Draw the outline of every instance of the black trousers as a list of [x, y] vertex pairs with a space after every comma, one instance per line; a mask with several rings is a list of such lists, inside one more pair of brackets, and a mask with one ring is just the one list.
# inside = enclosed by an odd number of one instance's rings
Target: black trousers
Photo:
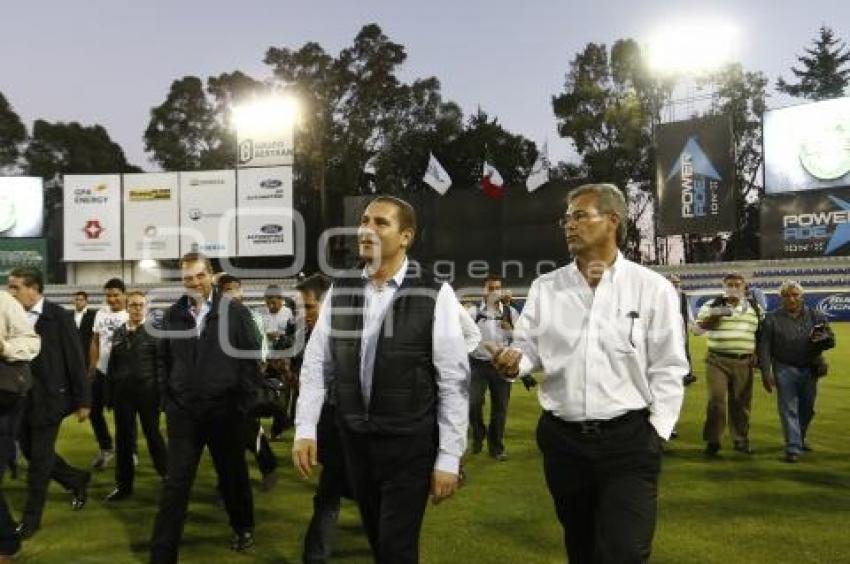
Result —
[[620, 564], [643, 563], [649, 560], [656, 519], [657, 485], [661, 462], [661, 440], [643, 412], [633, 412], [600, 430], [599, 434], [584, 434], [573, 425], [568, 424], [548, 413], [541, 415], [537, 430], [537, 441], [543, 454], [545, 478], [560, 522], [563, 526], [567, 555], [571, 564]]
[[168, 444], [168, 470], [155, 521], [151, 544], [151, 562], [157, 564], [177, 563], [179, 546], [187, 511], [190, 492], [204, 446], [209, 448], [218, 477], [219, 486], [231, 527], [236, 533], [252, 530], [254, 526], [253, 501], [245, 458], [244, 431], [246, 417], [232, 406], [211, 410], [196, 418], [179, 408], [169, 409], [166, 413]]
[[[489, 453], [496, 455], [504, 452], [504, 438], [508, 406], [512, 384], [504, 379], [495, 369], [489, 361], [483, 361], [476, 359], [470, 359], [472, 377], [470, 391], [470, 413], [469, 417], [473, 441], [477, 443], [482, 443], [486, 435]], [[483, 412], [486, 390], [489, 389], [491, 401], [489, 425], [485, 427]]]
[[40, 526], [49, 484], [51, 479], [60, 484], [64, 489], [71, 491], [85, 487], [90, 479], [90, 474], [86, 471], [71, 467], [55, 450], [60, 424], [31, 425], [29, 413], [25, 411], [19, 433], [19, 441], [22, 452], [28, 461], [27, 478], [27, 497], [21, 521], [34, 530]]
[[134, 466], [133, 455], [136, 449], [136, 420], [138, 416], [151, 458], [156, 472], [161, 476], [165, 476], [167, 471], [167, 453], [165, 441], [159, 427], [160, 415], [158, 394], [155, 385], [138, 385], [133, 382], [119, 382], [114, 386], [113, 397], [115, 423], [116, 461], [116, 484], [119, 489], [130, 492], [133, 490], [134, 476]]
[[356, 433], [340, 425], [344, 452], [350, 482], [376, 564], [410, 564], [419, 562], [419, 537], [429, 493], [432, 473], [437, 451], [435, 432], [423, 435], [405, 436], [386, 436]]
[[278, 468], [278, 461], [276, 456], [272, 450], [268, 439], [265, 434], [260, 433], [261, 424], [259, 418], [255, 417], [250, 417], [248, 423], [245, 427], [245, 448], [254, 455], [260, 472], [264, 476], [273, 472]]
[[331, 558], [342, 497], [351, 497], [340, 433], [336, 422], [335, 407], [324, 404], [317, 428], [318, 457], [322, 467], [316, 493], [313, 498], [313, 514], [308, 527], [304, 542], [303, 563], [308, 564], [324, 564]]
[[104, 413], [106, 402], [106, 394], [107, 390], [106, 375], [98, 370], [96, 370], [94, 380], [91, 387], [92, 395], [92, 404], [89, 419], [98, 444], [101, 450], [113, 450], [113, 442]]
[[18, 432], [23, 405], [23, 398], [14, 394], [0, 391], [0, 556], [15, 554], [20, 543], [15, 532], [16, 524], [11, 514], [2, 489], [2, 480], [6, 470], [15, 459], [16, 451], [15, 443]]

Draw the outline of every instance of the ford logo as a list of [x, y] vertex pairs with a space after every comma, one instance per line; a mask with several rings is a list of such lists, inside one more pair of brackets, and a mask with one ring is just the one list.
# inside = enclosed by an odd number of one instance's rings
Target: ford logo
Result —
[[272, 189], [281, 187], [283, 183], [282, 181], [275, 179], [268, 179], [260, 182], [260, 187], [267, 189]]
[[275, 234], [279, 233], [283, 231], [283, 226], [275, 224], [268, 224], [261, 227], [260, 231], [266, 234]]

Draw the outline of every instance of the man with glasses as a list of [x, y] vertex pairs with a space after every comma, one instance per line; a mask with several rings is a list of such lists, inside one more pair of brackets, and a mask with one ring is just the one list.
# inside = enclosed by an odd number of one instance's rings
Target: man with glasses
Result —
[[159, 371], [160, 363], [157, 339], [149, 333], [145, 325], [146, 315], [146, 296], [141, 290], [131, 290], [127, 295], [128, 322], [115, 331], [108, 366], [108, 396], [114, 409], [116, 444], [116, 462], [115, 473], [116, 487], [105, 499], [110, 502], [120, 501], [132, 495], [134, 483], [134, 458], [136, 420], [138, 416], [155, 470], [160, 477], [164, 478], [167, 471], [167, 456], [165, 442], [160, 431]]
[[835, 346], [835, 337], [824, 314], [805, 305], [803, 287], [797, 281], [787, 280], [780, 286], [781, 307], [765, 316], [760, 338], [759, 355], [764, 388], [770, 393], [776, 386], [778, 410], [784, 436], [785, 448], [784, 462], [796, 463], [804, 451], [812, 450], [806, 442], [807, 432], [813, 418], [818, 376], [824, 375], [818, 371], [820, 356], [822, 352]]
[[543, 411], [536, 434], [542, 454], [546, 481], [562, 526], [570, 563], [648, 562], [655, 527], [662, 438], [668, 438], [676, 422], [683, 398], [682, 378], [688, 371], [676, 294], [667, 279], [626, 259], [617, 248], [625, 242], [627, 216], [624, 194], [611, 184], [588, 184], [572, 190], [567, 198], [567, 212], [561, 221], [573, 263], [537, 278], [532, 284], [523, 310], [515, 326], [513, 346], [494, 351], [494, 365], [508, 378], [542, 370], [539, 398]]

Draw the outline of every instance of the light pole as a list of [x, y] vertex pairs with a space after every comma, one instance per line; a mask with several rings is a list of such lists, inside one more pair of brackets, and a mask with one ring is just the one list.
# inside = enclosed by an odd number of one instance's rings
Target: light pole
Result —
[[[679, 21], [674, 20], [657, 29], [650, 37], [648, 45], [648, 61], [654, 79], [671, 81], [671, 89], [666, 101], [662, 106], [662, 86], [652, 83], [652, 112], [650, 119], [653, 161], [654, 215], [653, 219], [656, 260], [661, 263], [659, 228], [660, 199], [662, 184], [657, 169], [657, 128], [661, 121], [661, 115], [664, 105], [672, 107], [683, 102], [692, 104], [697, 101], [711, 98], [711, 94], [700, 97], [692, 96], [679, 99], [672, 99], [675, 83], [683, 78], [693, 81], [702, 76], [708, 77], [715, 71], [734, 59], [740, 36], [738, 28], [728, 22], [711, 18], [690, 18]], [[686, 261], [689, 255], [690, 233], [682, 233], [683, 250]], [[669, 236], [664, 236], [664, 263], [669, 262]]]

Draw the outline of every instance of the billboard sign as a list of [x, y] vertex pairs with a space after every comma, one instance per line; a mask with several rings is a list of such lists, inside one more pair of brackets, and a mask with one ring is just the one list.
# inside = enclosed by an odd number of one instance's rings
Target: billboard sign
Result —
[[236, 234], [234, 209], [236, 202], [236, 178], [234, 170], [215, 170], [211, 171], [181, 172], [179, 175], [180, 183], [180, 227], [181, 255], [192, 251], [201, 252], [210, 257], [236, 256], [235, 244]]
[[121, 239], [122, 233], [121, 210], [121, 175], [65, 175], [64, 180], [63, 232], [64, 243], [63, 258], [67, 261], [112, 261], [121, 259]]
[[273, 256], [290, 255], [294, 254], [293, 225], [293, 186], [292, 167], [238, 169], [237, 173], [238, 240], [238, 256]]
[[767, 194], [838, 187], [850, 185], [850, 97], [830, 100], [778, 109], [765, 112], [763, 120], [764, 150], [764, 181]]
[[768, 259], [801, 258], [831, 256], [850, 256], [850, 188], [843, 188], [781, 194], [763, 198], [761, 204], [761, 258]]
[[178, 173], [138, 173], [124, 175], [124, 259], [129, 260], [158, 259], [171, 259], [179, 257], [179, 218]]
[[722, 116], [659, 125], [657, 132], [656, 176], [659, 193], [659, 232], [663, 235], [697, 233], [706, 235], [734, 229], [736, 223], [734, 181], [734, 164], [730, 120]]
[[0, 238], [15, 237], [39, 237], [43, 234], [44, 208], [44, 199], [43, 182], [40, 177], [18, 177], [0, 177]]

